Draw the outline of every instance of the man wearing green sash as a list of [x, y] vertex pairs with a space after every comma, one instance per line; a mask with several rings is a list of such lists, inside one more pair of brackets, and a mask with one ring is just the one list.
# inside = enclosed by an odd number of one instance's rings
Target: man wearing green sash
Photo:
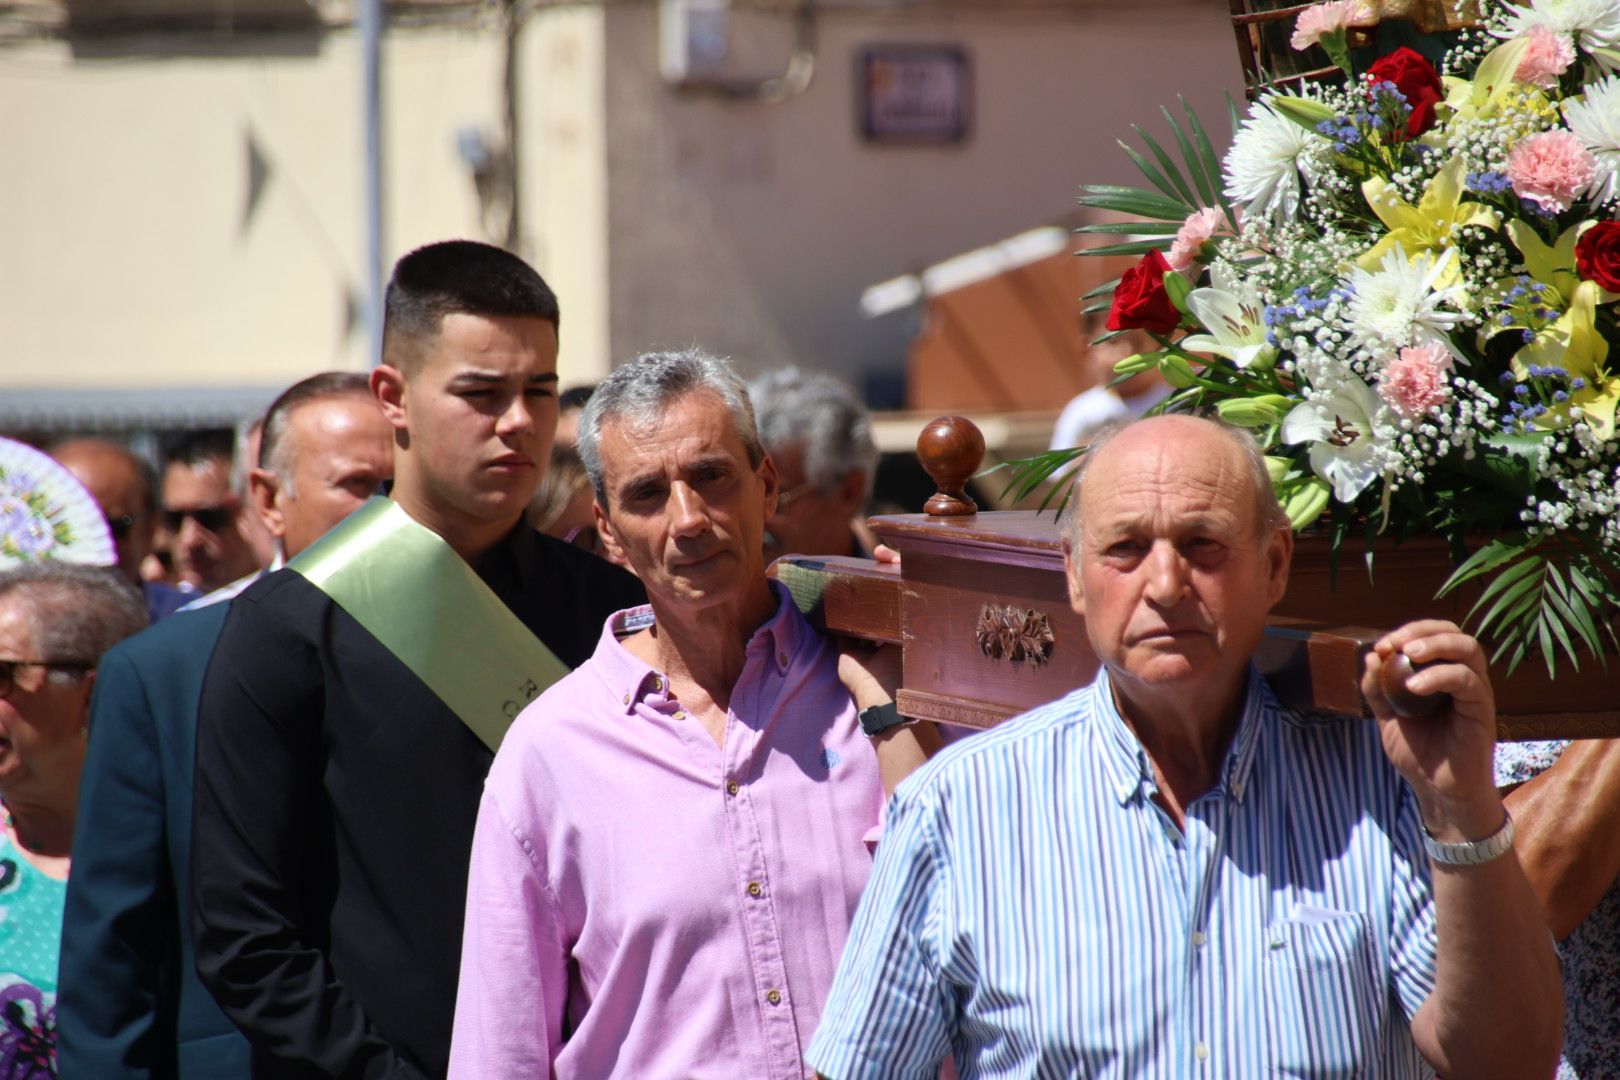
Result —
[[547, 460], [556, 422], [557, 305], [551, 291], [532, 269], [506, 251], [455, 240], [422, 248], [399, 260], [388, 288], [382, 363], [371, 385], [395, 431], [395, 485], [279, 573], [269, 576], [234, 601], [209, 667], [200, 710], [192, 865], [193, 916], [199, 972], [210, 992], [253, 1044], [256, 1077], [410, 1077], [442, 1075], [446, 1070], [465, 897], [465, 872], [482, 784], [507, 720], [562, 672], [588, 658], [606, 615], [642, 600], [641, 586], [626, 572], [522, 525], [523, 512]]

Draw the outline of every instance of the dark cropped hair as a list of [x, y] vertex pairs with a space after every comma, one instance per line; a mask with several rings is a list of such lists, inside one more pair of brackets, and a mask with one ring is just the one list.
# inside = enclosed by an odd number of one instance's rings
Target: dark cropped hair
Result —
[[582, 384], [569, 387], [561, 391], [558, 397], [559, 412], [566, 412], [571, 409], [583, 410], [589, 401], [596, 388], [596, 384]]
[[164, 456], [165, 467], [178, 463], [194, 469], [215, 462], [222, 463], [228, 471], [233, 459], [235, 444], [235, 434], [230, 428], [209, 428], [182, 432], [168, 442]]
[[444, 317], [455, 313], [489, 317], [538, 317], [561, 329], [557, 297], [539, 274], [522, 259], [498, 247], [474, 241], [454, 240], [431, 244], [412, 251], [396, 263], [385, 296], [383, 361], [408, 372], [421, 358], [424, 346], [438, 335]]
[[271, 404], [264, 415], [257, 465], [276, 473], [285, 479], [289, 476], [291, 463], [286, 457], [282, 444], [292, 413], [305, 404], [318, 400], [351, 396], [371, 399], [368, 377], [359, 373], [328, 371], [307, 377], [284, 390]]

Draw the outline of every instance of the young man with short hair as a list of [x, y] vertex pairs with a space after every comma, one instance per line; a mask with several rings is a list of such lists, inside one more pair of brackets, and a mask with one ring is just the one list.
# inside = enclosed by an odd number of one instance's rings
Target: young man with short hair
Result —
[[557, 306], [540, 276], [513, 255], [486, 245], [456, 240], [416, 250], [399, 261], [388, 289], [382, 364], [371, 386], [395, 432], [395, 486], [291, 563], [234, 601], [204, 684], [199, 730], [192, 891], [199, 973], [221, 1006], [254, 1045], [255, 1077], [410, 1077], [444, 1074], [447, 1064], [465, 896], [465, 871], [483, 781], [505, 721], [560, 672], [587, 659], [603, 618], [644, 595], [629, 574], [522, 525], [522, 516], [548, 456], [556, 419]]

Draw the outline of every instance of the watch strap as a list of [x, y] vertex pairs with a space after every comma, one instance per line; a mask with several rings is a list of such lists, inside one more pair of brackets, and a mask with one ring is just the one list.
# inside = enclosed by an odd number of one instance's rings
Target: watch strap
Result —
[[1514, 839], [1514, 821], [1505, 810], [1503, 825], [1494, 834], [1481, 840], [1452, 843], [1437, 841], [1424, 830], [1424, 846], [1429, 857], [1438, 864], [1450, 866], [1467, 866], [1483, 864], [1503, 855], [1512, 848]]
[[878, 735], [892, 728], [910, 723], [910, 719], [901, 714], [896, 703], [891, 701], [885, 704], [871, 707], [861, 711], [857, 716], [862, 732], [869, 737]]

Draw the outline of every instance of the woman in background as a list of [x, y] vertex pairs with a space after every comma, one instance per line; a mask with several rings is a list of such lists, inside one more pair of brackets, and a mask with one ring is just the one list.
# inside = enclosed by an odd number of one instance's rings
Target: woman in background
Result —
[[0, 834], [0, 1080], [33, 1080], [55, 1076], [55, 1005], [63, 907], [95, 669], [106, 649], [147, 625], [145, 603], [132, 587], [109, 569], [42, 560], [0, 570], [0, 806], [4, 824]]

